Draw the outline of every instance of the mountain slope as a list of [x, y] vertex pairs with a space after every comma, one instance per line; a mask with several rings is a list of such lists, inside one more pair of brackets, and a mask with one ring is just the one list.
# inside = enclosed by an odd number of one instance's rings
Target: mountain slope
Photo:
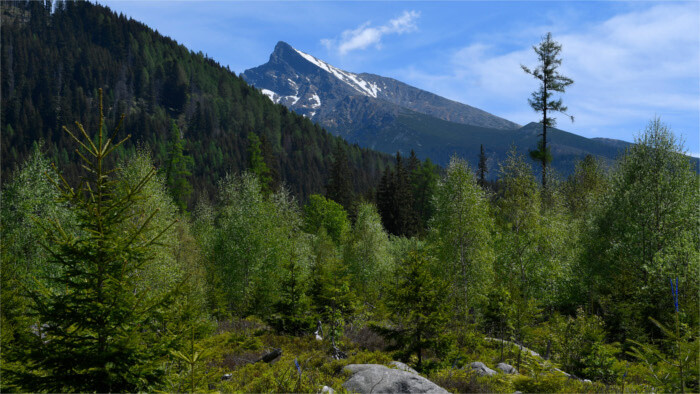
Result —
[[331, 165], [333, 148], [339, 143], [347, 150], [355, 189], [360, 194], [375, 186], [384, 168], [392, 160], [389, 156], [348, 144], [305, 118], [269, 101], [264, 95], [230, 71], [200, 53], [193, 53], [144, 25], [89, 2], [59, 2], [53, 12], [41, 2], [1, 2], [1, 5], [2, 136], [1, 145], [3, 181], [22, 162], [35, 142], [43, 140], [47, 153], [69, 177], [76, 177], [79, 169], [72, 158], [74, 147], [60, 127], [79, 121], [92, 131], [96, 124], [96, 90], [103, 87], [105, 93], [105, 113], [109, 127], [113, 126], [121, 113], [126, 113], [123, 135], [132, 134], [131, 142], [117, 153], [122, 157], [135, 150], [138, 144], [147, 144], [158, 164], [166, 160], [169, 131], [174, 120], [187, 142], [186, 149], [195, 162], [190, 179], [197, 195], [212, 196], [219, 178], [228, 172], [238, 172], [247, 168], [248, 135], [253, 132], [261, 137], [266, 160], [280, 182], [286, 183], [294, 194], [304, 200], [310, 193], [323, 193]]
[[[491, 159], [493, 168], [506, 154], [511, 145], [516, 145], [523, 154], [537, 145], [539, 125], [532, 123], [523, 127], [473, 107], [452, 101], [392, 79], [366, 73], [356, 74], [339, 69], [315, 57], [300, 51], [283, 42], [278, 42], [267, 63], [245, 71], [241, 77], [258, 88], [272, 100], [316, 121], [335, 134], [361, 146], [389, 153], [415, 151], [420, 158], [430, 158], [439, 164], [446, 164], [452, 154], [457, 154], [476, 164], [480, 147], [483, 143]], [[576, 161], [588, 154], [596, 155], [606, 161], [614, 159], [628, 144], [622, 141], [599, 139], [589, 139], [554, 128], [550, 133], [550, 145], [555, 156], [553, 167], [566, 174], [573, 170]]]
[[[441, 119], [471, 125], [504, 129], [517, 129], [519, 125], [476, 108], [447, 99], [411, 86], [393, 79], [367, 73], [357, 74], [339, 69], [313, 56], [300, 51], [283, 42], [278, 42], [267, 63], [245, 71], [241, 76], [248, 82], [262, 89], [273, 101], [287, 105], [290, 109], [308, 116], [325, 125], [343, 109], [337, 106], [339, 101], [346, 97], [367, 97], [375, 106], [380, 101]], [[388, 106], [386, 110], [391, 112], [397, 109]]]

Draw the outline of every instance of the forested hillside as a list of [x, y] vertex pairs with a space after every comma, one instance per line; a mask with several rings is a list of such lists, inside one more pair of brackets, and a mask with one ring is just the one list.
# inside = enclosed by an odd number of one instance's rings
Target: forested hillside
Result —
[[82, 1], [69, 2], [2, 1], [2, 167], [4, 175], [9, 175], [26, 158], [35, 142], [43, 141], [50, 157], [60, 166], [69, 178], [76, 179], [77, 167], [70, 159], [74, 148], [60, 128], [79, 119], [89, 127], [96, 125], [95, 108], [97, 88], [105, 88], [105, 117], [108, 125], [114, 125], [122, 113], [126, 115], [124, 129], [134, 137], [116, 153], [121, 158], [134, 152], [139, 143], [147, 144], [154, 153], [154, 162], [161, 164], [167, 162], [173, 120], [184, 139], [184, 153], [193, 159], [188, 179], [195, 191], [187, 198], [191, 206], [198, 193], [212, 198], [217, 181], [227, 173], [236, 173], [248, 167], [249, 136], [254, 133], [261, 142], [260, 148], [271, 173], [273, 183], [284, 182], [296, 196], [304, 199], [314, 192], [323, 192], [332, 160], [334, 146], [340, 143], [348, 153], [354, 190], [362, 194], [373, 187], [390, 158], [368, 150], [349, 145], [330, 135], [309, 120], [271, 102], [233, 73], [201, 53], [193, 53], [142, 24], [112, 12], [105, 7]]

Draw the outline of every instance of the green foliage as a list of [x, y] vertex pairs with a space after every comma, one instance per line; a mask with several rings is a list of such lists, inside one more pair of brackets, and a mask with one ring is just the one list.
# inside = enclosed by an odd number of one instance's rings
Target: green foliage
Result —
[[279, 294], [271, 284], [277, 282], [281, 266], [292, 259], [304, 260], [305, 256], [299, 253], [304, 249], [297, 244], [304, 241], [300, 236], [301, 218], [295, 202], [284, 189], [266, 198], [257, 177], [249, 172], [239, 176], [228, 176], [220, 184], [216, 212], [211, 220], [214, 224], [202, 226], [208, 231], [201, 234], [204, 245], [210, 245], [209, 253], [210, 267], [215, 270], [218, 278], [217, 291], [223, 293], [227, 309], [239, 315], [256, 314], [262, 316], [272, 312], [272, 306], [277, 302]]
[[573, 174], [569, 176], [564, 185], [564, 191], [565, 205], [573, 217], [578, 218], [585, 218], [591, 216], [599, 201], [602, 197], [608, 186], [607, 181], [607, 175], [604, 171], [602, 163], [601, 163], [591, 155], [587, 155], [584, 159], [577, 163]]
[[689, 329], [686, 325], [682, 325], [678, 323], [676, 332], [650, 317], [653, 324], [659, 328], [664, 336], [658, 345], [652, 344], [645, 344], [631, 339], [627, 340], [633, 345], [629, 354], [642, 363], [648, 370], [649, 375], [659, 387], [666, 391], [673, 392], [697, 392], [700, 379], [700, 343], [697, 336], [697, 332]]
[[353, 192], [353, 188], [351, 174], [346, 150], [342, 145], [338, 144], [334, 150], [333, 161], [330, 172], [330, 176], [326, 188], [326, 197], [340, 204], [347, 211], [352, 211], [352, 204], [354, 199]]
[[352, 287], [356, 290], [358, 297], [368, 303], [374, 303], [379, 299], [384, 280], [392, 269], [393, 258], [390, 253], [389, 237], [384, 230], [380, 217], [374, 205], [369, 203], [361, 203], [357, 209], [357, 217], [348, 237], [344, 251], [343, 259], [349, 270], [351, 277]]
[[[26, 343], [35, 335], [28, 328], [38, 321], [30, 315], [29, 301], [26, 297], [26, 288], [35, 289], [40, 286], [51, 286], [48, 279], [60, 275], [60, 267], [50, 263], [50, 256], [45, 249], [36, 246], [38, 242], [46, 243], [48, 237], [37, 221], [60, 220], [68, 228], [74, 228], [74, 216], [67, 205], [58, 201], [59, 193], [50, 180], [58, 178], [40, 149], [40, 144], [36, 144], [31, 155], [11, 180], [6, 183], [1, 195], [2, 199], [0, 206], [0, 231], [2, 238], [0, 245], [0, 314], [0, 367], [4, 376], [10, 376], [13, 372], [23, 368], [20, 359], [24, 351], [21, 344]], [[9, 385], [8, 379], [1, 379], [0, 391], [19, 391], [20, 387]]]
[[147, 296], [139, 283], [141, 274], [154, 259], [151, 248], [173, 224], [158, 228], [151, 222], [157, 211], [142, 216], [132, 210], [133, 204], [145, 197], [143, 187], [154, 175], [153, 170], [122, 194], [115, 178], [104, 164], [104, 159], [122, 143], [114, 140], [119, 127], [108, 137], [103, 134], [103, 116], [100, 102], [100, 120], [95, 144], [78, 122], [80, 137], [65, 129], [79, 146], [78, 152], [88, 172], [79, 188], [72, 187], [63, 179], [56, 185], [63, 200], [69, 203], [75, 211], [77, 231], [65, 228], [59, 220], [43, 222], [49, 242], [44, 245], [50, 255], [50, 263], [61, 267], [59, 274], [50, 280], [54, 286], [28, 290], [39, 322], [35, 339], [28, 344], [30, 348], [26, 360], [27, 369], [17, 377], [22, 388], [31, 391], [136, 391], [156, 388], [163, 378], [158, 362], [171, 339], [166, 333], [158, 332], [159, 314], [175, 293], [171, 292], [156, 299]]
[[605, 344], [605, 333], [603, 321], [599, 316], [586, 314], [580, 307], [574, 317], [555, 314], [545, 323], [538, 328], [531, 331], [529, 336], [530, 342], [539, 349], [546, 349], [549, 353], [550, 359], [560, 365], [562, 370], [580, 377], [612, 383], [616, 382], [616, 372], [613, 368], [616, 354], [620, 353], [619, 346]]
[[193, 190], [193, 189], [187, 178], [191, 175], [190, 169], [194, 166], [194, 162], [192, 158], [184, 153], [184, 141], [174, 120], [171, 127], [171, 131], [168, 149], [167, 160], [165, 167], [165, 180], [175, 203], [181, 212], [185, 212], [187, 207], [187, 201]]
[[401, 262], [397, 267], [396, 278], [390, 289], [387, 302], [391, 311], [391, 318], [392, 326], [388, 327], [375, 326], [377, 330], [383, 335], [393, 341], [393, 347], [399, 350], [398, 357], [407, 362], [413, 354], [417, 356], [417, 368], [421, 368], [423, 364], [423, 350], [432, 350], [438, 355], [444, 354], [449, 344], [449, 339], [444, 330], [449, 320], [446, 301], [448, 294], [446, 283], [431, 275], [430, 265], [435, 263], [424, 253], [412, 250]]
[[673, 304], [668, 302], [668, 278], [678, 277], [680, 281], [679, 301], [681, 310], [685, 311], [680, 320], [697, 326], [700, 315], [698, 299], [698, 271], [700, 267], [700, 192], [699, 178], [687, 157], [682, 154], [682, 148], [668, 128], [656, 118], [637, 139], [637, 144], [631, 147], [620, 160], [612, 176], [610, 189], [596, 218], [590, 236], [587, 252], [584, 256], [584, 272], [593, 282], [591, 286], [600, 307], [607, 311], [605, 319], [615, 338], [632, 338], [639, 340], [658, 332], [658, 327], [649, 323], [648, 316], [658, 320], [671, 320], [674, 312]]
[[304, 231], [311, 234], [319, 234], [322, 230], [328, 234], [337, 245], [344, 241], [350, 229], [350, 225], [346, 212], [341, 205], [320, 195], [312, 195], [309, 199], [308, 203], [304, 206]]
[[[280, 331], [295, 334], [307, 332], [311, 329], [313, 322], [310, 315], [310, 301], [306, 294], [310, 275], [309, 268], [303, 258], [310, 253], [310, 251], [293, 249], [291, 254], [288, 257], [288, 261], [283, 262], [280, 271], [280, 292], [278, 300], [274, 306], [275, 313], [272, 317], [271, 325]], [[299, 242], [293, 248], [305, 247], [308, 244]]]
[[463, 323], [467, 323], [468, 311], [484, 301], [481, 296], [492, 282], [494, 254], [491, 241], [491, 235], [494, 226], [485, 192], [478, 186], [476, 178], [466, 162], [453, 156], [446, 171], [445, 177], [438, 185], [435, 196], [435, 215], [430, 223], [432, 240], [439, 259], [448, 266], [443, 272], [444, 278], [452, 283], [452, 298], [456, 314]]
[[[325, 232], [325, 227], [321, 227], [318, 234], [312, 242], [314, 260], [311, 269], [311, 285], [308, 293], [313, 303], [313, 307], [321, 321], [328, 323], [330, 328], [325, 331], [326, 336], [330, 338], [333, 348], [337, 347], [335, 342], [340, 336], [345, 322], [355, 309], [355, 295], [350, 288], [350, 278], [347, 267], [342, 264], [336, 244]], [[330, 203], [337, 204], [329, 200]]]
[[256, 176], [264, 193], [270, 193], [272, 178], [270, 174], [270, 170], [265, 162], [261, 147], [260, 138], [254, 133], [250, 133], [248, 136], [248, 171]]
[[[229, 172], [241, 172], [247, 168], [247, 136], [254, 133], [261, 140], [261, 151], [273, 179], [273, 191], [281, 179], [293, 195], [303, 201], [314, 193], [322, 193], [332, 165], [332, 152], [339, 143], [347, 152], [353, 192], [363, 195], [374, 187], [384, 167], [391, 162], [390, 156], [349, 144], [281, 105], [277, 105], [226, 67], [201, 53], [195, 53], [145, 25], [98, 4], [82, 1], [53, 2], [58, 6], [45, 8], [40, 2], [3, 2], [3, 32], [0, 45], [4, 49], [0, 61], [3, 72], [2, 118], [0, 152], [3, 181], [29, 156], [33, 141], [45, 140], [47, 153], [62, 169], [64, 176], [71, 182], [79, 180], [80, 164], [67, 160], [72, 141], [59, 130], [61, 125], [80, 118], [89, 129], [96, 126], [98, 118], [85, 109], [97, 99], [96, 89], [111, 85], [115, 89], [105, 94], [106, 122], [111, 128], [117, 121], [120, 113], [130, 113], [124, 127], [134, 133], [134, 142], [127, 141], [123, 146], [123, 154], [116, 150], [113, 158], [123, 158], [133, 151], [139, 141], [146, 143], [153, 149], [154, 160], [162, 170], [166, 170], [172, 121], [176, 121], [186, 140], [184, 150], [197, 164], [187, 169], [193, 174], [187, 177], [195, 192], [186, 200], [190, 209], [198, 198], [214, 199], [218, 181]], [[11, 14], [32, 16], [30, 18], [11, 18]]]
[[[410, 237], [418, 233], [418, 217], [414, 207], [414, 191], [411, 182], [411, 172], [406, 166], [399, 152], [396, 153], [396, 165], [394, 169], [386, 168], [379, 183], [377, 193], [377, 206], [385, 228], [390, 234]], [[416, 175], [416, 182], [420, 179]]]

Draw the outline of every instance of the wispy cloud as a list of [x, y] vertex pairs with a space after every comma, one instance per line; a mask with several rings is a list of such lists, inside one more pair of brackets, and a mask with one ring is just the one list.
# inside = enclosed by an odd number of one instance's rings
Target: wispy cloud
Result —
[[[630, 135], [634, 130], [621, 130], [622, 125], [638, 124], [640, 130], [650, 118], [659, 115], [667, 124], [693, 124], [693, 117], [697, 122], [700, 103], [700, 27], [697, 4], [677, 3], [656, 6], [615, 16], [585, 29], [572, 32], [546, 26], [538, 29], [542, 34], [551, 29], [555, 39], [563, 45], [561, 73], [575, 80], [563, 98], [572, 114], [576, 116], [576, 123], [572, 125], [562, 119], [560, 127], [591, 136], [615, 136]], [[484, 41], [453, 50], [445, 62], [448, 66], [442, 74], [427, 73], [411, 68], [404, 70], [405, 79], [424, 88], [445, 94], [452, 98], [496, 113], [507, 118], [523, 124], [537, 119], [537, 115], [527, 107], [526, 99], [531, 91], [536, 89], [537, 82], [520, 70], [519, 64], [535, 66], [536, 60], [530, 45], [505, 51]], [[698, 151], [697, 138], [691, 138], [689, 149]], [[688, 130], [675, 130], [685, 134], [698, 132], [696, 128]], [[538, 37], [534, 36], [532, 44], [536, 44]]]
[[381, 48], [381, 40], [384, 35], [393, 34], [401, 34], [416, 31], [417, 27], [416, 21], [420, 16], [420, 12], [413, 11], [405, 11], [399, 16], [390, 20], [385, 24], [380, 26], [371, 26], [371, 22], [366, 22], [355, 29], [343, 31], [339, 39], [322, 39], [320, 42], [330, 50], [337, 50], [339, 54], [343, 55], [355, 50], [361, 50], [373, 45], [377, 48]]

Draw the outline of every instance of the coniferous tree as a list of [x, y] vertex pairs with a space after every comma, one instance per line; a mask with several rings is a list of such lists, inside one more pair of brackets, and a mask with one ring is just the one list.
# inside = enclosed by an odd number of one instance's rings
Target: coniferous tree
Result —
[[418, 230], [417, 226], [418, 219], [414, 209], [413, 198], [414, 193], [411, 181], [411, 174], [408, 169], [404, 164], [404, 161], [399, 152], [396, 153], [396, 165], [394, 170], [386, 169], [380, 183], [377, 197], [378, 201], [378, 206], [384, 225], [388, 232], [395, 235], [410, 236], [417, 234]]
[[483, 144], [481, 144], [480, 148], [480, 152], [478, 166], [478, 180], [479, 184], [482, 188], [486, 186], [486, 181], [485, 176], [488, 171], [487, 166], [487, 160], [484, 149]]
[[348, 163], [347, 152], [339, 143], [334, 151], [333, 163], [331, 167], [330, 177], [326, 189], [326, 197], [342, 205], [345, 210], [350, 212], [353, 200], [353, 191], [350, 171]]
[[88, 172], [79, 187], [73, 187], [63, 179], [57, 185], [62, 198], [76, 210], [78, 231], [66, 231], [60, 221], [44, 223], [50, 242], [45, 246], [55, 264], [60, 267], [60, 274], [51, 280], [55, 287], [29, 291], [39, 321], [38, 334], [28, 355], [26, 373], [21, 375], [23, 388], [30, 391], [89, 391], [106, 392], [152, 390], [158, 387], [163, 375], [158, 363], [167, 350], [165, 346], [171, 340], [165, 332], [158, 332], [160, 311], [173, 294], [143, 302], [146, 289], [139, 287], [139, 275], [153, 260], [151, 248], [173, 223], [152, 232], [151, 223], [156, 211], [147, 216], [134, 216], [129, 208], [143, 196], [143, 187], [155, 173], [154, 169], [123, 194], [118, 191], [113, 170], [106, 168], [105, 159], [125, 141], [115, 140], [119, 125], [109, 137], [103, 133], [104, 118], [100, 99], [99, 126], [94, 141], [78, 122], [79, 136], [63, 128], [79, 146], [78, 152]]
[[260, 139], [256, 133], [248, 133], [248, 170], [257, 177], [264, 193], [268, 193], [271, 192], [271, 185], [272, 179], [269, 168], [266, 163], [262, 152]]
[[418, 359], [417, 366], [419, 370], [423, 365], [423, 350], [431, 350], [440, 355], [450, 343], [445, 333], [445, 327], [450, 319], [447, 310], [447, 285], [437, 277], [432, 275], [431, 266], [432, 262], [425, 253], [414, 250], [410, 252], [397, 267], [396, 278], [393, 285], [390, 289], [387, 302], [392, 314], [392, 327], [373, 326], [377, 331], [388, 338], [393, 340], [400, 359], [408, 361], [412, 355], [416, 355]]
[[[530, 151], [531, 157], [542, 164], [542, 188], [547, 189], [547, 166], [552, 160], [551, 152], [547, 144], [547, 128], [556, 126], [556, 118], [551, 116], [551, 112], [559, 112], [566, 115], [567, 107], [563, 105], [561, 98], [557, 99], [553, 97], [555, 92], [563, 93], [573, 83], [572, 79], [562, 75], [557, 71], [562, 61], [557, 57], [561, 51], [562, 46], [552, 39], [551, 33], [547, 33], [539, 46], [532, 46], [538, 57], [538, 64], [536, 68], [531, 69], [523, 65], [520, 66], [526, 73], [531, 75], [540, 82], [539, 89], [532, 94], [528, 101], [530, 106], [537, 112], [541, 112], [542, 134], [536, 150]], [[572, 123], [574, 118], [570, 116]]]
[[306, 293], [308, 286], [309, 272], [302, 260], [303, 256], [295, 248], [290, 255], [287, 261], [282, 264], [281, 269], [280, 296], [274, 306], [274, 313], [272, 321], [272, 325], [280, 331], [294, 334], [298, 334], [309, 330], [312, 326], [312, 320], [309, 314], [310, 304]]
[[395, 217], [394, 206], [395, 184], [393, 172], [390, 167], [386, 167], [380, 180], [377, 190], [377, 207], [383, 222], [384, 226], [387, 230], [389, 232], [393, 234], [395, 229]]
[[165, 179], [174, 200], [180, 211], [184, 212], [187, 207], [187, 201], [193, 190], [193, 189], [187, 178], [191, 175], [190, 169], [194, 166], [194, 162], [192, 158], [184, 153], [184, 141], [175, 122], [172, 120], [167, 162], [165, 168]]
[[412, 179], [411, 181], [413, 189], [414, 207], [414, 213], [417, 219], [417, 226], [420, 233], [424, 233], [428, 228], [428, 224], [435, 212], [434, 199], [434, 195], [437, 187], [439, 176], [439, 168], [428, 158], [419, 166], [417, 171], [412, 173]]
[[325, 335], [329, 337], [334, 351], [338, 350], [335, 342], [339, 337], [346, 320], [355, 308], [355, 296], [350, 287], [350, 278], [348, 270], [339, 257], [337, 246], [326, 233], [324, 228], [321, 228], [314, 240], [312, 245], [314, 257], [311, 270], [311, 284], [308, 292], [313, 304], [313, 307], [321, 321], [327, 323], [329, 327]]

